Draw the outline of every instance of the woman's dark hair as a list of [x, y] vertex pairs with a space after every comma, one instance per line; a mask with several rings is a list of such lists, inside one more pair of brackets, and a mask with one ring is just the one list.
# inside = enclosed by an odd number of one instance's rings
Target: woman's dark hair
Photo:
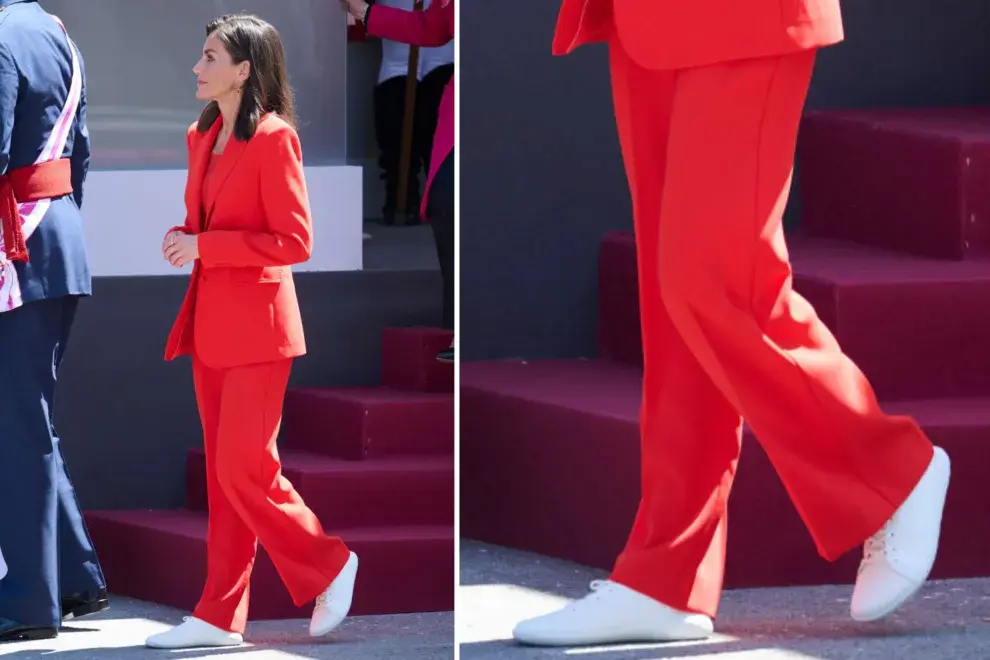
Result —
[[[233, 14], [222, 16], [211, 21], [206, 28], [207, 37], [215, 35], [230, 55], [235, 65], [246, 61], [250, 63], [250, 75], [243, 88], [243, 93], [232, 134], [241, 141], [246, 141], [253, 137], [262, 116], [266, 113], [275, 113], [295, 128], [293, 96], [288, 81], [283, 44], [280, 34], [273, 26], [253, 15], [245, 14]], [[197, 127], [198, 132], [206, 132], [218, 118], [220, 111], [217, 101], [212, 101], [204, 109], [200, 116]]]

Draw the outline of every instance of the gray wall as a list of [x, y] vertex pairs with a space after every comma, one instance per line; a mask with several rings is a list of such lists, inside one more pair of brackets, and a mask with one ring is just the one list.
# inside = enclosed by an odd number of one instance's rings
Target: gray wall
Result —
[[316, 165], [346, 163], [365, 167], [364, 205], [368, 218], [380, 215], [383, 192], [377, 169], [377, 149], [374, 137], [372, 91], [377, 79], [380, 57], [378, 40], [347, 44], [345, 19], [338, 5], [320, 0], [237, 0], [173, 0], [167, 3], [120, 0], [44, 0], [44, 8], [62, 19], [83, 53], [87, 65], [89, 102], [89, 126], [94, 140], [94, 169], [113, 169], [185, 167], [185, 130], [203, 107], [195, 98], [195, 80], [191, 70], [203, 45], [205, 22], [226, 12], [251, 11], [272, 22], [283, 34], [307, 164]]
[[346, 158], [347, 114], [347, 61], [346, 22], [338, 4], [317, 0], [170, 0], [166, 2], [136, 2], [132, 0], [44, 0], [45, 9], [61, 17], [87, 63], [90, 128], [94, 144], [94, 168], [185, 167], [185, 130], [203, 105], [195, 99], [195, 77], [191, 70], [201, 55], [207, 21], [219, 15], [242, 11], [255, 13], [274, 24], [282, 34], [300, 122], [300, 134], [306, 148], [307, 165], [343, 164]]
[[[465, 360], [513, 356], [560, 357], [595, 354], [597, 242], [606, 230], [631, 228], [630, 207], [618, 149], [608, 85], [606, 52], [603, 46], [587, 47], [564, 59], [550, 56], [550, 43], [559, 2], [528, 2], [524, 18], [499, 3], [469, 2], [461, 12], [460, 85], [461, 320], [462, 354]], [[990, 97], [990, 3], [967, 0], [872, 0], [845, 3], [847, 42], [822, 52], [809, 99], [810, 107], [987, 104]]]

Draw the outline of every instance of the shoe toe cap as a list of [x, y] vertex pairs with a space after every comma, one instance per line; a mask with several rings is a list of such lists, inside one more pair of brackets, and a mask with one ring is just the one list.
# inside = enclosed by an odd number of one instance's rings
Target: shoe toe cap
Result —
[[513, 639], [519, 643], [533, 645], [542, 645], [553, 642], [556, 638], [560, 637], [561, 631], [554, 625], [552, 616], [548, 615], [522, 621], [514, 627], [512, 634]]
[[854, 589], [850, 607], [852, 619], [859, 621], [873, 621], [887, 616], [900, 606], [920, 587], [921, 581], [911, 579], [886, 566], [878, 566], [861, 576]]

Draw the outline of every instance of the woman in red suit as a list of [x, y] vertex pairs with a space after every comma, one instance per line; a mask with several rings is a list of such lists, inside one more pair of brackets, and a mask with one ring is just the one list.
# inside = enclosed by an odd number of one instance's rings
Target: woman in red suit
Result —
[[631, 533], [609, 579], [593, 584], [593, 593], [559, 611], [518, 624], [514, 638], [525, 643], [563, 646], [613, 642], [690, 639], [710, 636], [721, 592], [727, 529], [727, 503], [739, 456], [743, 418], [756, 433], [823, 557], [831, 561], [860, 545], [864, 556], [849, 605], [854, 620], [877, 620], [895, 611], [923, 585], [934, 563], [950, 470], [948, 456], [932, 444], [912, 419], [883, 414], [865, 377], [843, 352], [808, 303], [794, 292], [782, 226], [799, 123], [818, 48], [837, 43], [844, 37], [838, 0], [687, 0], [564, 0], [552, 49], [559, 55], [596, 40], [608, 42], [615, 113], [634, 209], [645, 371], [641, 417], [642, 499]]
[[[455, 286], [455, 256], [456, 244], [454, 190], [454, 141], [455, 117], [454, 77], [452, 76], [446, 86], [441, 100], [429, 171], [422, 200], [421, 216], [430, 222], [434, 233], [443, 282], [443, 328], [452, 330], [454, 326]], [[423, 11], [410, 12], [382, 5], [370, 4], [364, 0], [342, 0], [342, 5], [356, 19], [363, 22], [369, 35], [415, 46], [426, 47], [442, 46], [454, 39], [454, 0], [435, 0]], [[454, 362], [453, 342], [450, 348], [440, 353], [437, 359], [447, 362]]]
[[303, 332], [290, 265], [309, 259], [312, 243], [311, 217], [281, 38], [272, 26], [251, 15], [224, 16], [210, 23], [202, 56], [193, 71], [198, 77], [197, 98], [209, 104], [188, 133], [189, 169], [185, 195], [186, 223], [169, 231], [163, 242], [163, 255], [175, 268], [193, 263], [190, 285], [167, 343], [166, 361], [190, 353], [207, 459], [209, 517], [207, 582], [192, 617], [176, 627], [147, 639], [148, 647], [173, 648], [240, 645], [247, 620], [250, 577], [260, 539], [297, 606], [316, 600], [309, 633], [322, 637], [339, 625], [350, 609], [358, 561], [339, 538], [325, 536], [319, 521], [282, 474], [276, 447], [284, 395], [293, 359], [306, 353]]

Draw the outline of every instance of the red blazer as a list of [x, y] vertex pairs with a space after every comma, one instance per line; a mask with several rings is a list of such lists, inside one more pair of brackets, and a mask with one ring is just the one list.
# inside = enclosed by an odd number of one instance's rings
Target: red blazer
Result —
[[184, 226], [173, 228], [199, 236], [199, 260], [195, 262], [188, 290], [166, 344], [166, 361], [194, 351], [199, 359], [212, 368], [226, 368], [299, 356], [306, 352], [303, 329], [290, 265], [308, 260], [312, 246], [312, 224], [298, 135], [285, 121], [271, 113], [261, 119], [255, 136], [245, 143], [231, 137], [213, 172], [218, 186], [214, 199], [204, 201], [203, 180], [215, 140], [223, 122], [219, 118], [207, 133], [200, 134], [193, 125], [188, 132], [189, 169], [185, 193], [187, 216]]
[[785, 54], [835, 44], [844, 39], [839, 0], [563, 0], [553, 41], [553, 54], [564, 55], [587, 43], [608, 40], [614, 28], [624, 48], [635, 61], [648, 69], [663, 70], [687, 68], [727, 61]]
[[[444, 45], [454, 39], [454, 0], [434, 0], [425, 11], [410, 12], [382, 5], [372, 5], [367, 17], [366, 31], [372, 36], [422, 47], [436, 47]], [[454, 88], [454, 77], [451, 77], [443, 92], [438, 115], [438, 122], [433, 145], [429, 171], [421, 206], [421, 214], [425, 219], [430, 187], [437, 171], [444, 160], [454, 148], [455, 117]]]

